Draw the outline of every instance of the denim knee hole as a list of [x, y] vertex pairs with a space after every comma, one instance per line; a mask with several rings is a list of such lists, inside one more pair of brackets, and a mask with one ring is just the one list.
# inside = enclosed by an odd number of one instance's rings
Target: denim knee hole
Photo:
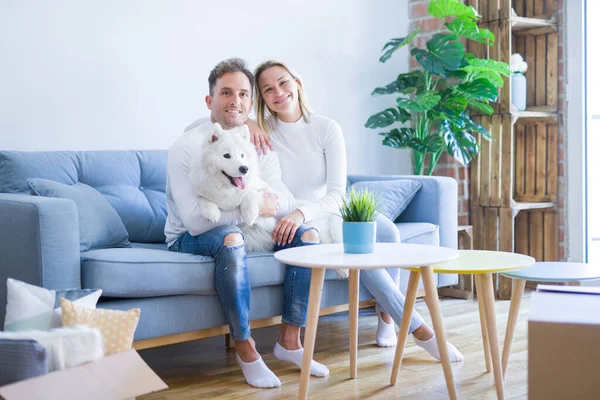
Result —
[[300, 238], [300, 242], [307, 244], [315, 244], [320, 242], [320, 238], [318, 233], [316, 229], [312, 228], [310, 228], [304, 232]]

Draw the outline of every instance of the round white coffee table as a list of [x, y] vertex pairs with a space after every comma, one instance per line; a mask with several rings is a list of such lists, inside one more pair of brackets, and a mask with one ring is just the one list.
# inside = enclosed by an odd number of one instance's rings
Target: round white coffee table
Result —
[[457, 250], [441, 247], [412, 244], [390, 243], [376, 243], [374, 252], [370, 254], [346, 254], [343, 250], [343, 244], [328, 244], [313, 246], [306, 246], [282, 250], [275, 253], [275, 258], [282, 263], [312, 269], [307, 319], [304, 340], [304, 351], [299, 392], [299, 399], [306, 399], [308, 395], [308, 386], [310, 375], [310, 366], [313, 355], [325, 269], [349, 269], [349, 310], [350, 342], [350, 378], [356, 378], [357, 372], [358, 317], [360, 269], [420, 267], [428, 299], [427, 304], [431, 314], [442, 361], [445, 378], [451, 399], [457, 398], [449, 357], [437, 290], [434, 280], [432, 265], [443, 263], [459, 257]]
[[513, 288], [507, 326], [502, 355], [502, 369], [505, 377], [509, 359], [521, 302], [527, 280], [539, 282], [554, 283], [575, 283], [588, 280], [595, 280], [600, 279], [600, 267], [593, 266], [588, 264], [571, 262], [538, 262], [529, 267], [514, 271], [507, 271], [500, 274], [513, 279]]

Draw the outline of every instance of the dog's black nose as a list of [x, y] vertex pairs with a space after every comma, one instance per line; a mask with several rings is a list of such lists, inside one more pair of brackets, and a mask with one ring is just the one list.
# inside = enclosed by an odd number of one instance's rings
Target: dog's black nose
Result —
[[239, 170], [242, 174], [246, 174], [248, 171], [248, 167], [246, 166], [241, 166], [240, 165]]

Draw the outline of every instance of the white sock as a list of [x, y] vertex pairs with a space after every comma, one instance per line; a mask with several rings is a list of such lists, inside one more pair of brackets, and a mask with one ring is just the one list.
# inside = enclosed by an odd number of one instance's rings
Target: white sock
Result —
[[[417, 345], [425, 350], [432, 356], [438, 360], [441, 358], [435, 335], [426, 341], [421, 341], [414, 337], [413, 334], [413, 339], [416, 344]], [[463, 360], [464, 356], [460, 353], [456, 347], [451, 344], [447, 342], [447, 348], [449, 353], [449, 357], [451, 362], [458, 362]]]
[[[301, 368], [304, 350], [303, 348], [295, 350], [288, 350], [284, 348], [277, 342], [274, 349], [274, 356], [278, 359], [284, 361], [290, 362], [296, 365]], [[319, 363], [314, 360], [311, 360], [311, 369], [310, 374], [314, 376], [321, 377], [325, 377], [329, 375], [329, 369], [324, 365]]]
[[249, 385], [260, 388], [269, 388], [280, 387], [281, 383], [277, 376], [269, 369], [261, 358], [249, 363], [244, 363], [236, 352], [236, 359], [242, 370], [244, 377]]
[[393, 321], [391, 323], [387, 323], [382, 319], [381, 315], [381, 311], [378, 305], [376, 305], [376, 311], [378, 318], [378, 324], [376, 334], [376, 342], [378, 346], [383, 347], [391, 347], [396, 346], [397, 342], [397, 338], [395, 329], [395, 325]]

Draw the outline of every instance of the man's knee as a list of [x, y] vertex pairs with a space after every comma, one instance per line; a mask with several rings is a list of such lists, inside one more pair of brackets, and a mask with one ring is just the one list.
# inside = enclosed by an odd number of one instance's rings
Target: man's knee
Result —
[[301, 240], [304, 242], [318, 242], [320, 239], [318, 232], [314, 229], [309, 229], [301, 235]]
[[235, 232], [229, 234], [225, 236], [223, 244], [225, 245], [223, 246], [230, 247], [239, 246], [243, 244], [243, 236], [239, 233]]

